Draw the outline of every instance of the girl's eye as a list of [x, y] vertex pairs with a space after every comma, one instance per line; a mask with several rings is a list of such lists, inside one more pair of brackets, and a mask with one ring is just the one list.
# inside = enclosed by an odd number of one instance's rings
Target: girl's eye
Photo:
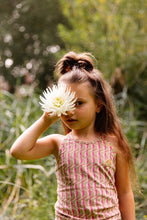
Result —
[[83, 102], [81, 101], [77, 101], [76, 104], [76, 106], [79, 106], [83, 104]]

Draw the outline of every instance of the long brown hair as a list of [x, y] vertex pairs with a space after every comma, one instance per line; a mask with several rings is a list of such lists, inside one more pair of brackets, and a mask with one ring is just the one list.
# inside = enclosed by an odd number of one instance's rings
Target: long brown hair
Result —
[[[83, 83], [88, 81], [92, 87], [94, 98], [101, 103], [102, 107], [100, 113], [97, 113], [96, 117], [95, 126], [96, 131], [100, 133], [105, 135], [110, 134], [115, 136], [117, 140], [119, 148], [129, 165], [132, 174], [132, 179], [134, 182], [135, 172], [133, 158], [129, 145], [121, 127], [119, 119], [117, 115], [114, 103], [112, 96], [110, 87], [98, 69], [94, 68], [94, 57], [89, 53], [80, 53], [78, 54], [74, 52], [70, 52], [66, 54], [60, 59], [56, 65], [56, 72], [60, 78], [59, 80], [72, 83]], [[65, 133], [67, 133], [70, 131], [64, 124]]]

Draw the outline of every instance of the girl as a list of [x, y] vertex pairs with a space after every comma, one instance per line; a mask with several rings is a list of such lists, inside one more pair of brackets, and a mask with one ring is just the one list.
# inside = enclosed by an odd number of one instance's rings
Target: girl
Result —
[[92, 56], [88, 53], [77, 54], [73, 52], [69, 52], [57, 63], [56, 70], [60, 76], [59, 83], [64, 83], [70, 90], [76, 94], [75, 110], [67, 111], [66, 114], [61, 114], [60, 118], [63, 124], [65, 131], [65, 135], [53, 134], [39, 139], [40, 135], [53, 123], [60, 117], [57, 115], [45, 113], [16, 140], [11, 149], [11, 154], [18, 159], [27, 160], [38, 159], [53, 154], [56, 159], [56, 173], [58, 186], [57, 191], [58, 196], [55, 206], [55, 210], [56, 220], [76, 219], [95, 219], [100, 220], [104, 219], [119, 220], [135, 220], [135, 215], [134, 200], [129, 177], [129, 171], [133, 166], [133, 161], [130, 149], [122, 131], [113, 103], [108, 86], [97, 69], [94, 68]]

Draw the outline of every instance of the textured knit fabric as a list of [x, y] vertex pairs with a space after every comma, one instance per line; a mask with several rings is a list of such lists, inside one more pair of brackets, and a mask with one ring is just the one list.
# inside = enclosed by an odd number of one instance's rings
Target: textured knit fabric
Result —
[[116, 154], [110, 144], [111, 143], [106, 142], [105, 138], [100, 138], [92, 142], [87, 142], [75, 140], [71, 136], [67, 135], [59, 149], [59, 154], [58, 159], [56, 163], [56, 170], [57, 182], [58, 186], [57, 191], [58, 196], [57, 201], [55, 205], [55, 210], [56, 220], [76, 219], [92, 219], [105, 220], [103, 219], [119, 220], [121, 219], [119, 210], [118, 206], [118, 202], [117, 193], [115, 185], [116, 156]]

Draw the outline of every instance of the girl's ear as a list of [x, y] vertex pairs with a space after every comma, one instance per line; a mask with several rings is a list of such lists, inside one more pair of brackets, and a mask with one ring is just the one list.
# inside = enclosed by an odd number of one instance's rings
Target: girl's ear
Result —
[[103, 105], [99, 103], [98, 105], [97, 103], [96, 112], [96, 113], [100, 113], [101, 110]]

